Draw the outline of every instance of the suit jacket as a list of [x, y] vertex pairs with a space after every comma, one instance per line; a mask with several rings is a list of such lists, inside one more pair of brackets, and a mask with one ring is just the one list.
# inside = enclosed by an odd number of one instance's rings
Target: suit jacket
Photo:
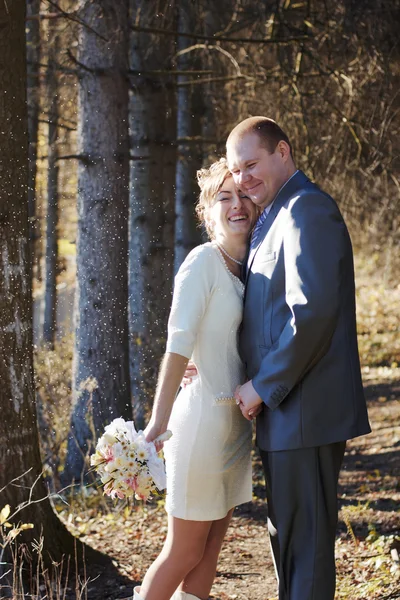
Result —
[[260, 232], [257, 245], [248, 256], [243, 320], [239, 340], [240, 353], [255, 389], [264, 402], [263, 410], [257, 419], [257, 444], [263, 450], [274, 451], [316, 446], [342, 441], [370, 432], [361, 376], [356, 331], [355, 291], [352, 246], [346, 225], [334, 200], [306, 178], [305, 173], [298, 171], [279, 192]]

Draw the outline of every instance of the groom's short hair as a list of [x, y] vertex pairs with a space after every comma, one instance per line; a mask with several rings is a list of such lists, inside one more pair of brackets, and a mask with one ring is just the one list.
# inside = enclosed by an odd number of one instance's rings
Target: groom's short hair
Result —
[[228, 137], [226, 145], [242, 139], [246, 135], [249, 133], [255, 133], [259, 138], [262, 145], [272, 154], [281, 140], [285, 141], [289, 146], [291, 155], [293, 156], [292, 147], [288, 137], [279, 125], [273, 120], [267, 117], [259, 116], [247, 118], [234, 127]]

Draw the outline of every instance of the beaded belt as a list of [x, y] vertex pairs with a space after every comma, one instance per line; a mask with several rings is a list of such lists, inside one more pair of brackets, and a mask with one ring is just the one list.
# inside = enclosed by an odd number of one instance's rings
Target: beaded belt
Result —
[[236, 400], [234, 396], [226, 396], [222, 397], [219, 397], [215, 398], [215, 404], [220, 405], [236, 405]]

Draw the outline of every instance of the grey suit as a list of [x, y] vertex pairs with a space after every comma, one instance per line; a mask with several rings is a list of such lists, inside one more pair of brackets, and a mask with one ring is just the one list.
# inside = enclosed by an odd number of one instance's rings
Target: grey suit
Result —
[[[299, 171], [286, 184], [277, 196], [258, 237], [258, 244], [248, 255], [243, 321], [240, 336], [240, 353], [246, 365], [247, 373], [264, 404], [263, 411], [257, 419], [257, 444], [260, 449], [268, 480], [270, 512], [277, 522], [269, 525], [277, 534], [273, 539], [274, 553], [280, 575], [280, 599], [301, 600], [328, 600], [334, 596], [334, 561], [332, 575], [332, 553], [337, 515], [336, 502], [337, 479], [346, 440], [370, 432], [361, 378], [356, 332], [354, 275], [352, 249], [348, 231], [336, 203]], [[309, 525], [319, 531], [314, 542], [304, 539], [304, 551], [300, 558], [302, 545], [298, 538], [305, 535], [304, 526], [294, 520], [304, 502], [303, 513], [311, 511], [322, 513], [316, 505], [325, 498], [325, 520]], [[313, 475], [296, 486], [305, 488], [303, 501], [298, 496], [298, 490], [282, 483], [294, 482], [300, 466], [304, 472]], [[321, 557], [323, 575], [316, 573], [313, 584], [307, 585], [304, 581], [312, 579], [309, 572], [316, 555]], [[322, 482], [320, 491], [315, 496], [316, 481]], [[283, 515], [281, 507], [282, 502], [288, 510]], [[275, 515], [281, 511], [283, 523]], [[291, 520], [290, 532], [287, 528], [287, 520]], [[320, 578], [322, 588], [314, 582]], [[286, 562], [280, 558], [285, 552]], [[289, 554], [292, 562], [287, 564]]]

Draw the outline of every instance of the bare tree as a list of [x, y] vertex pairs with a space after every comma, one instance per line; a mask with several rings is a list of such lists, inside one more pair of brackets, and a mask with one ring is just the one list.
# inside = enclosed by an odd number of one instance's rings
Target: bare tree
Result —
[[58, 249], [58, 210], [59, 185], [58, 176], [59, 172], [58, 159], [58, 132], [59, 112], [58, 75], [56, 67], [56, 62], [59, 51], [59, 38], [54, 23], [49, 22], [49, 35], [50, 41], [48, 55], [47, 75], [46, 80], [48, 112], [48, 166], [47, 179], [46, 250], [45, 287], [44, 308], [43, 341], [52, 349], [54, 348], [56, 329], [56, 316], [57, 294], [56, 288]]
[[88, 3], [82, 1], [80, 14], [85, 25], [80, 28], [79, 56], [76, 62], [79, 69], [79, 130], [78, 217], [76, 318], [73, 384], [74, 404], [72, 415], [64, 482], [81, 479], [84, 463], [83, 457], [89, 449], [92, 436], [91, 421], [96, 434], [101, 433], [106, 423], [117, 417], [131, 418], [128, 347], [128, 216], [129, 194], [128, 113], [128, 4], [127, 0], [99, 0]]
[[27, 88], [28, 110], [29, 154], [29, 174], [28, 197], [29, 215], [30, 241], [32, 248], [31, 256], [33, 261], [35, 256], [35, 245], [38, 227], [36, 209], [36, 185], [37, 163], [38, 132], [40, 104], [40, 79], [39, 75], [40, 51], [40, 20], [37, 18], [28, 18], [37, 16], [40, 10], [41, 0], [27, 0], [27, 15], [28, 19], [26, 25], [27, 55]]
[[[130, 176], [130, 278], [129, 287], [130, 309], [130, 362], [135, 421], [139, 427], [144, 425], [146, 410], [150, 407], [160, 360], [165, 349], [167, 321], [171, 299], [173, 268], [174, 188], [175, 166], [175, 89], [167, 72], [171, 67], [171, 38], [159, 40], [146, 33], [133, 33], [131, 44], [131, 67], [132, 75], [130, 110], [130, 127], [132, 156]], [[149, 24], [154, 15], [154, 5], [144, 0], [131, 0], [131, 19], [135, 22], [140, 18], [140, 24]], [[167, 21], [172, 17], [169, 3], [165, 2], [161, 11]]]
[[[175, 270], [176, 272], [187, 255], [201, 240], [201, 233], [197, 225], [194, 208], [197, 195], [196, 170], [201, 167], [202, 157], [200, 137], [202, 132], [201, 127], [202, 93], [195, 93], [195, 87], [190, 85], [193, 76], [183, 74], [190, 71], [194, 71], [201, 63], [195, 52], [189, 52], [194, 40], [187, 37], [178, 36], [177, 70], [181, 74], [178, 78], [177, 105], [177, 127], [178, 149], [176, 172], [176, 206], [175, 243]], [[188, 34], [196, 29], [196, 7], [190, 0], [186, 0], [179, 3], [178, 29], [180, 33]]]
[[[14, 509], [21, 504], [27, 506], [19, 515], [22, 521], [33, 523], [35, 527], [21, 534], [25, 543], [43, 535], [45, 542], [44, 559], [47, 563], [74, 552], [74, 538], [65, 528], [53, 512], [41, 474], [42, 468], [39, 449], [35, 401], [35, 387], [33, 379], [32, 332], [31, 267], [29, 257], [28, 198], [28, 120], [26, 102], [25, 2], [20, 0], [8, 4], [8, 11], [1, 3], [0, 16], [0, 68], [7, 93], [3, 94], [0, 106], [0, 127], [3, 134], [0, 139], [0, 170], [2, 174], [2, 183], [0, 191], [0, 401], [2, 416], [0, 423], [0, 505], [10, 504]], [[88, 550], [88, 557], [100, 558], [100, 554]], [[82, 545], [78, 542], [78, 552]]]

